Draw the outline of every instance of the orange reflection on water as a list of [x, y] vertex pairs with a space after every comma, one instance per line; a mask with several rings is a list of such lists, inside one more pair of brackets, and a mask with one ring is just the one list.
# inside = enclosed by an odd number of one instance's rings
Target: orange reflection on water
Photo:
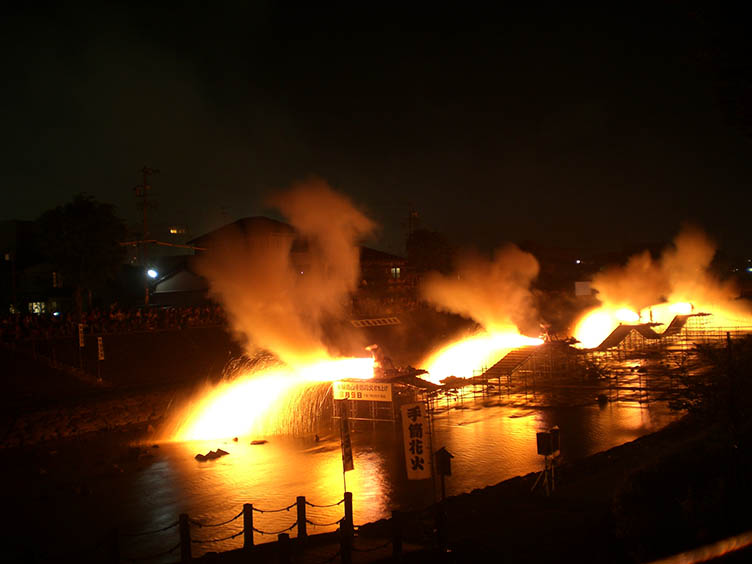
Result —
[[[254, 527], [265, 532], [282, 530], [297, 520], [295, 507], [280, 512], [276, 510], [294, 505], [297, 496], [304, 495], [309, 503], [325, 507], [306, 506], [307, 519], [318, 525], [309, 525], [309, 533], [332, 531], [337, 528], [336, 522], [344, 516], [344, 505], [338, 502], [344, 498], [344, 487], [339, 437], [331, 434], [317, 442], [311, 438], [269, 437], [269, 443], [252, 446], [248, 440], [230, 441], [191, 441], [166, 445], [186, 490], [191, 492], [195, 506], [186, 508], [196, 520], [207, 523], [222, 522], [238, 512], [244, 503], [252, 503], [255, 509]], [[369, 445], [365, 450], [355, 447], [355, 469], [347, 473], [347, 490], [353, 493], [355, 522], [360, 523], [376, 520], [388, 513], [390, 497], [383, 453]], [[205, 453], [220, 448], [230, 454], [209, 462], [198, 462], [193, 459], [194, 453]], [[255, 542], [274, 541], [276, 536], [258, 535]], [[236, 523], [227, 527], [228, 532], [233, 532], [238, 528]], [[298, 532], [294, 529], [290, 533], [293, 537]]]

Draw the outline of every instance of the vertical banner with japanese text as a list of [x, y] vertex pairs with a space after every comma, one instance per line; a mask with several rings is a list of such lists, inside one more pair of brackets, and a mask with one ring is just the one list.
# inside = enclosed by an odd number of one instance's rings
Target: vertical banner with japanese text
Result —
[[349, 420], [348, 416], [349, 406], [346, 400], [342, 402], [342, 409], [340, 421], [341, 445], [342, 453], [343, 473], [354, 469], [354, 463], [350, 436], [349, 427]]
[[426, 405], [422, 403], [412, 403], [401, 406], [401, 412], [403, 432], [403, 437], [407, 476], [408, 480], [419, 480], [431, 477], [430, 429]]
[[101, 361], [105, 360], [105, 357], [103, 343], [103, 339], [100, 335], [98, 338], [97, 336], [98, 356], [98, 360]]

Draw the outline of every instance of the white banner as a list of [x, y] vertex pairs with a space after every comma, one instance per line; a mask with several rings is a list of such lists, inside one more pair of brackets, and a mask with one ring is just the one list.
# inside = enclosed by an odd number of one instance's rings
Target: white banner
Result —
[[431, 478], [431, 471], [430, 430], [428, 416], [425, 404], [421, 403], [412, 403], [401, 406], [403, 437], [407, 476], [409, 480], [415, 480]]
[[332, 387], [334, 400], [342, 400], [346, 399], [359, 401], [377, 401], [392, 402], [392, 386], [388, 383], [374, 383], [366, 381], [359, 382], [345, 381], [334, 381]]

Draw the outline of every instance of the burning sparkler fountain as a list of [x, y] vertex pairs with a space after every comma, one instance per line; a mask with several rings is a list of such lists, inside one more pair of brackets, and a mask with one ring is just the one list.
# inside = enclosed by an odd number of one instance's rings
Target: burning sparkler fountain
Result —
[[235, 335], [244, 345], [249, 358], [257, 358], [267, 351], [274, 357], [251, 368], [234, 373], [230, 379], [202, 391], [173, 417], [164, 433], [171, 440], [210, 439], [287, 432], [307, 426], [303, 414], [314, 411], [327, 382], [344, 378], [369, 378], [373, 376], [372, 358], [342, 358], [331, 343], [326, 343], [322, 325], [329, 318], [342, 318], [344, 301], [357, 283], [359, 270], [357, 241], [373, 230], [374, 224], [345, 198], [319, 180], [295, 186], [271, 201], [289, 220], [292, 227], [265, 219], [261, 228], [244, 225], [232, 225], [221, 230], [209, 244], [209, 250], [196, 259], [196, 269], [209, 280], [211, 296], [223, 305]]
[[[251, 370], [236, 371], [231, 379], [203, 391], [174, 417], [166, 434], [173, 440], [205, 439], [310, 430], [309, 425], [319, 411], [330, 382], [342, 378], [373, 378], [372, 358], [343, 358], [325, 338], [321, 327], [326, 318], [344, 319], [343, 303], [356, 284], [359, 272], [357, 241], [373, 229], [373, 223], [344, 198], [320, 181], [297, 186], [272, 200], [289, 219], [294, 230], [282, 224], [262, 234], [229, 228], [219, 234], [206, 254], [197, 258], [197, 269], [210, 281], [212, 296], [224, 305], [235, 334], [244, 343], [249, 358], [258, 357], [260, 351], [271, 351], [274, 360], [258, 364]], [[430, 372], [426, 377], [436, 383], [450, 376], [470, 377], [492, 366], [514, 348], [541, 345], [539, 318], [530, 287], [539, 272], [536, 258], [512, 245], [498, 249], [491, 261], [475, 256], [463, 258], [452, 275], [431, 274], [422, 286], [422, 298], [438, 308], [476, 321], [479, 328], [430, 353], [420, 364]], [[612, 267], [595, 276], [592, 286], [598, 290], [601, 306], [585, 314], [575, 325], [574, 334], [580, 348], [596, 348], [619, 324], [668, 324], [674, 316], [699, 311], [712, 312], [717, 324], [752, 325], [749, 304], [735, 301], [736, 288], [713, 277], [708, 268], [716, 250], [703, 233], [692, 228], [683, 231], [657, 261], [647, 252], [631, 258], [624, 267]], [[306, 248], [295, 247], [303, 240]]]
[[468, 377], [494, 364], [513, 348], [542, 344], [538, 316], [530, 286], [538, 274], [539, 266], [534, 256], [512, 245], [508, 245], [496, 251], [491, 261], [475, 255], [463, 257], [458, 263], [456, 272], [449, 276], [436, 273], [428, 277], [422, 289], [424, 299], [438, 308], [475, 320], [481, 327], [453, 343], [437, 349], [423, 362], [433, 382], [437, 383], [450, 376]]
[[601, 305], [585, 314], [575, 325], [574, 334], [581, 348], [596, 348], [619, 324], [652, 323], [665, 329], [675, 316], [701, 312], [712, 314], [712, 326], [724, 328], [752, 326], [752, 311], [748, 302], [737, 300], [739, 292], [732, 282], [720, 280], [709, 271], [716, 248], [704, 233], [693, 227], [685, 227], [657, 261], [646, 251], [631, 257], [624, 266], [611, 267], [595, 276], [591, 285], [597, 290]]

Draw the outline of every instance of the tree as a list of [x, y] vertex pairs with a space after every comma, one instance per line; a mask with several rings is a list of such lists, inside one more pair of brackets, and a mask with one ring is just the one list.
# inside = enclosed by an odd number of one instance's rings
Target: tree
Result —
[[72, 201], [45, 212], [37, 219], [37, 226], [40, 250], [46, 258], [56, 269], [65, 284], [73, 287], [76, 312], [79, 316], [82, 309], [82, 294], [115, 277], [121, 265], [126, 250], [119, 244], [126, 236], [127, 230], [123, 221], [115, 215], [114, 206], [96, 201], [93, 197], [85, 194], [77, 194]]

